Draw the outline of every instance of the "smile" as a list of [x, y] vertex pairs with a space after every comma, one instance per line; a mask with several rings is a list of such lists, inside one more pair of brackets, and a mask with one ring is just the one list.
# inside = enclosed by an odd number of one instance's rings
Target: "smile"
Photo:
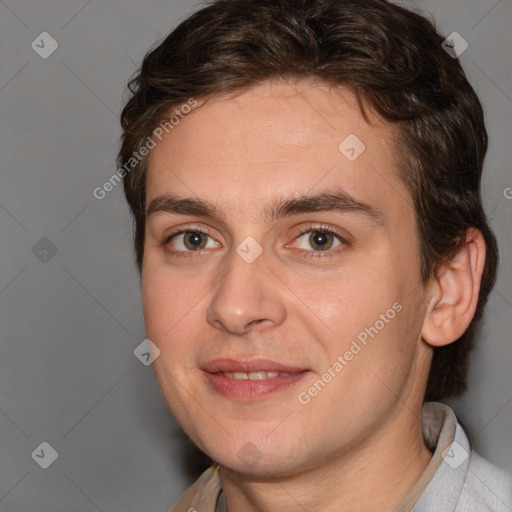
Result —
[[211, 390], [224, 397], [246, 401], [262, 400], [281, 391], [289, 389], [304, 378], [311, 371], [295, 366], [282, 364], [276, 361], [246, 358], [241, 357], [234, 359], [216, 359], [201, 366], [202, 372]]

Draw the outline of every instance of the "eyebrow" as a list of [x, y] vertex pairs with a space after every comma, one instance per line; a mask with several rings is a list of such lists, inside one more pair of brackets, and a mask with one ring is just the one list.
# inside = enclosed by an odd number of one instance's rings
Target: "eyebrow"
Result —
[[[305, 213], [336, 211], [343, 213], [352, 213], [366, 218], [379, 225], [383, 224], [383, 214], [371, 206], [355, 198], [343, 190], [331, 191], [314, 195], [304, 195], [297, 197], [278, 199], [264, 211], [264, 217], [272, 221], [277, 219]], [[196, 198], [185, 198], [171, 194], [165, 194], [152, 200], [146, 211], [146, 218], [159, 213], [165, 213], [204, 217], [226, 222], [223, 212], [214, 203]]]

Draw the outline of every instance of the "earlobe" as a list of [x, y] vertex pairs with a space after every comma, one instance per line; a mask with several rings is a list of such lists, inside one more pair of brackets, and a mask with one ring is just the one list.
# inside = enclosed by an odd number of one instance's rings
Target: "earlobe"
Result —
[[483, 235], [477, 229], [469, 229], [466, 234], [465, 243], [453, 259], [442, 266], [437, 275], [431, 282], [431, 299], [425, 317], [422, 333], [423, 339], [432, 346], [442, 346], [454, 342], [463, 334], [470, 324], [477, 306], [481, 279], [484, 267], [486, 250]]

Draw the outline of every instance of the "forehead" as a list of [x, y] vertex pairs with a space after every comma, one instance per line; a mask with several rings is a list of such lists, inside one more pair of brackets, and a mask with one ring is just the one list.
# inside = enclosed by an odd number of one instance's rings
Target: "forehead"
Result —
[[146, 204], [165, 193], [214, 200], [222, 208], [238, 215], [242, 211], [254, 213], [265, 208], [278, 197], [290, 197], [341, 188], [354, 197], [392, 215], [410, 214], [411, 202], [408, 192], [396, 175], [394, 129], [370, 113], [370, 124], [364, 119], [354, 94], [347, 89], [306, 82], [288, 83], [266, 82], [233, 97], [214, 97], [202, 103], [159, 141], [149, 155]]

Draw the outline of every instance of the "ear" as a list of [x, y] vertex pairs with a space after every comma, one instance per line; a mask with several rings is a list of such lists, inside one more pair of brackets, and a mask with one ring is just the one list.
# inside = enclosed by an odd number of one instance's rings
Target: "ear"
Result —
[[437, 275], [430, 283], [431, 297], [423, 325], [422, 336], [425, 341], [432, 346], [443, 346], [455, 341], [465, 332], [473, 317], [477, 306], [481, 279], [484, 267], [486, 251], [485, 241], [480, 231], [473, 228], [466, 232], [465, 243], [453, 259], [442, 266]]

